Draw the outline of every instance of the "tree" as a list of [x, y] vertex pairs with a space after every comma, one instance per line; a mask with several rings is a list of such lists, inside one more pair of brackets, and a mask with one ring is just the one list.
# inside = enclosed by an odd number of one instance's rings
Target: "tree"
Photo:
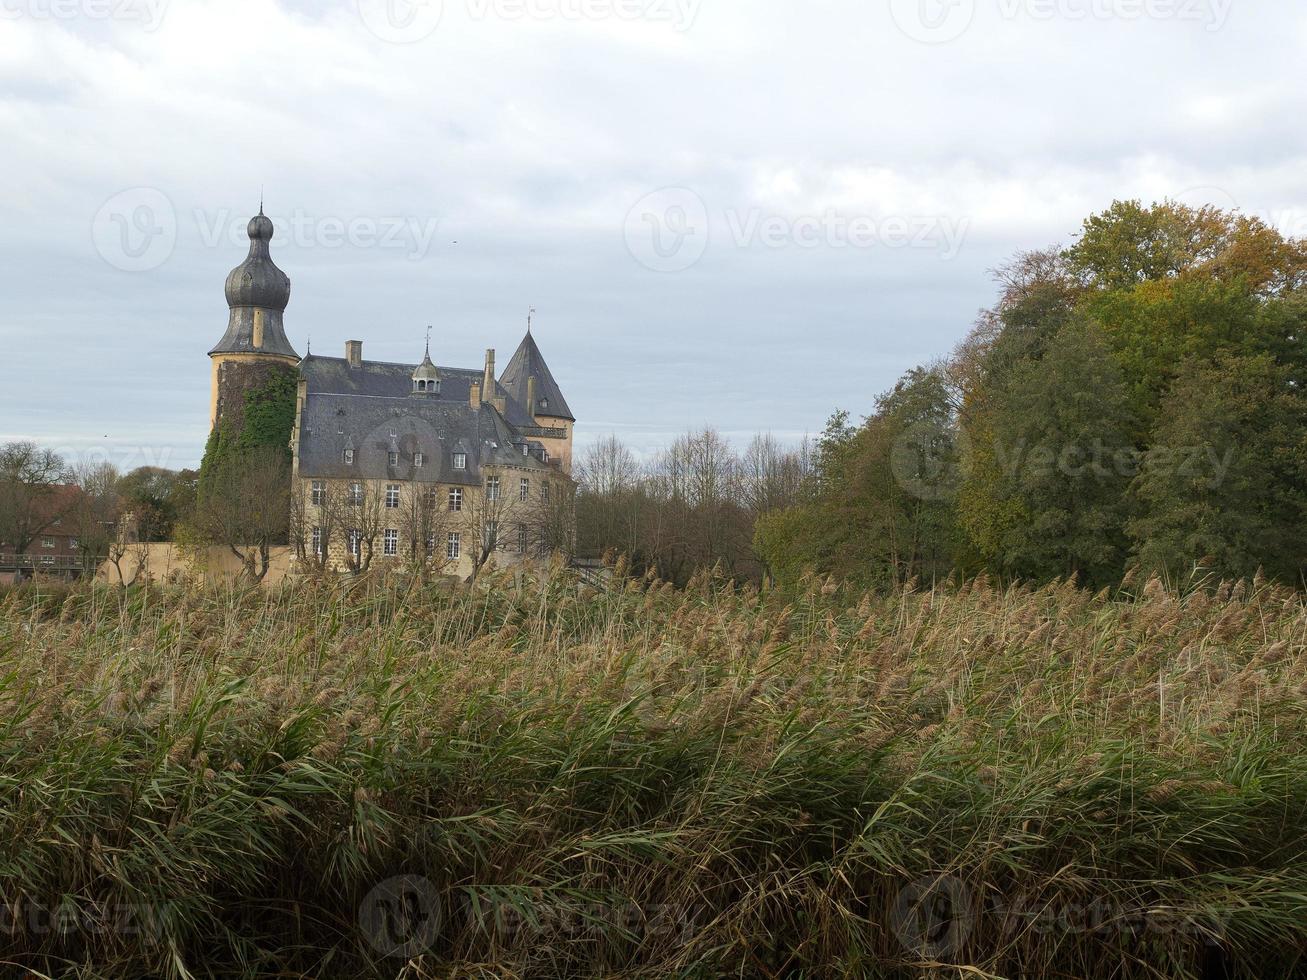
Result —
[[772, 433], [760, 433], [753, 437], [739, 462], [742, 501], [755, 518], [767, 513], [792, 506], [800, 500], [804, 484], [812, 469], [812, 454], [808, 439], [804, 439], [796, 449], [787, 451]]
[[382, 534], [387, 521], [384, 485], [367, 480], [351, 482], [345, 492], [344, 506], [341, 512], [344, 526], [345, 560], [347, 568], [356, 575], [369, 570], [375, 556], [377, 537]]
[[[115, 559], [115, 566], [122, 556], [121, 550], [114, 547], [128, 535], [128, 530], [120, 525], [123, 514], [122, 500], [118, 490], [120, 479], [117, 469], [107, 461], [97, 464], [84, 464], [76, 468], [71, 475], [79, 491], [73, 498], [73, 504], [67, 513], [66, 522], [76, 537], [84, 573], [93, 574], [100, 561], [106, 558]], [[123, 575], [119, 567], [120, 582]]]
[[1202, 561], [1220, 578], [1251, 577], [1259, 567], [1282, 581], [1301, 585], [1307, 551], [1307, 395], [1290, 381], [1288, 369], [1264, 355], [1255, 357], [1225, 357], [1213, 363], [1200, 359], [1186, 361], [1166, 398], [1145, 464], [1131, 488], [1142, 512], [1129, 528], [1140, 567], [1181, 578]]
[[44, 449], [29, 441], [15, 441], [0, 446], [0, 539], [18, 554], [25, 554], [35, 538], [63, 517], [63, 510], [72, 505], [72, 498], [57, 493], [57, 488], [68, 479], [67, 469], [62, 458], [51, 450]]
[[185, 516], [193, 505], [198, 474], [193, 470], [175, 471], [160, 467], [142, 466], [121, 477], [117, 490], [123, 501], [125, 510], [133, 515], [141, 541], [165, 541], [171, 538], [178, 520]]
[[1126, 490], [1138, 457], [1131, 436], [1134, 426], [1124, 382], [1101, 333], [1090, 323], [1070, 323], [1055, 335], [1040, 358], [1021, 361], [1006, 372], [1002, 384], [988, 394], [984, 426], [970, 431], [961, 504], [962, 522], [991, 564], [1003, 573], [1040, 580], [1077, 574], [1092, 584], [1106, 584], [1121, 574], [1125, 552]]
[[592, 444], [579, 459], [577, 470], [579, 486], [575, 501], [578, 549], [583, 554], [598, 555], [612, 549], [635, 559], [642, 545], [642, 519], [647, 501], [641, 487], [642, 477], [641, 467], [631, 452], [612, 434]]
[[449, 562], [446, 549], [446, 538], [454, 523], [440, 488], [435, 485], [410, 484], [401, 500], [398, 531], [402, 548], [401, 560], [409, 573], [422, 581], [443, 569]]
[[261, 582], [270, 567], [270, 547], [286, 539], [290, 524], [290, 467], [284, 450], [277, 447], [265, 446], [244, 449], [213, 461], [206, 470], [195, 510], [195, 526], [202, 540], [227, 548], [241, 563], [244, 576], [252, 582]]
[[464, 549], [472, 561], [473, 569], [468, 581], [475, 581], [484, 567], [497, 550], [509, 546], [509, 527], [515, 523], [530, 523], [534, 517], [529, 501], [522, 501], [516, 487], [510, 485], [510, 479], [516, 471], [499, 467], [483, 467], [483, 485], [478, 489], [470, 489], [465, 493], [462, 510], [463, 522], [462, 540]]
[[289, 537], [295, 548], [297, 560], [302, 566], [320, 573], [332, 568], [331, 551], [335, 542], [344, 540], [347, 510], [346, 505], [347, 492], [339, 483], [332, 481], [319, 481], [316, 489], [292, 491], [289, 496]]
[[931, 579], [946, 575], [952, 567], [957, 538], [952, 501], [957, 479], [957, 461], [952, 390], [949, 378], [938, 368], [916, 368], [877, 400], [876, 413], [855, 430], [841, 411], [832, 417], [819, 443], [812, 497], [804, 503], [764, 515], [756, 524], [755, 547], [779, 584], [791, 587], [806, 569], [839, 575], [867, 585], [891, 585], [916, 577]]

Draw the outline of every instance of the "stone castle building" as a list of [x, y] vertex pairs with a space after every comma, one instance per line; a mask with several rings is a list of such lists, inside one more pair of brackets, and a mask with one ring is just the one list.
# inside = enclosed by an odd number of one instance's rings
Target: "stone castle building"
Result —
[[573, 485], [571, 471], [574, 417], [529, 328], [502, 373], [496, 376], [495, 350], [487, 350], [482, 368], [439, 367], [430, 358], [430, 339], [421, 362], [410, 364], [364, 360], [362, 341], [347, 340], [342, 357], [298, 356], [285, 334], [283, 315], [290, 298], [290, 282], [269, 255], [274, 224], [261, 212], [249, 222], [250, 254], [227, 276], [225, 293], [230, 311], [227, 331], [211, 352], [211, 427], [241, 424], [247, 394], [281, 375], [295, 385], [290, 539], [298, 561], [334, 570], [358, 570], [390, 563], [467, 577], [483, 567], [540, 559], [571, 546]]

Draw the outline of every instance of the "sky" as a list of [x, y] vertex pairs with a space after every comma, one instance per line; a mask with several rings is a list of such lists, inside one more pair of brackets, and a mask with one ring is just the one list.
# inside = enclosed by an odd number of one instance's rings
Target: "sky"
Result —
[[863, 417], [906, 370], [950, 352], [996, 293], [989, 271], [1020, 250], [1071, 242], [1082, 220], [1120, 198], [1211, 203], [1257, 215], [1292, 236], [1307, 231], [1307, 5], [1285, 0], [0, 0], [0, 439], [33, 438], [76, 461], [108, 459], [121, 467], [197, 465], [208, 429], [209, 350], [225, 330], [224, 276], [246, 255], [245, 223], [262, 202], [277, 228], [272, 255], [293, 282], [285, 328], [297, 351], [342, 356], [345, 339], [362, 339], [365, 358], [418, 362], [428, 325], [437, 364], [478, 367], [488, 346], [506, 363], [535, 307], [533, 332], [576, 416], [579, 447], [610, 433], [647, 455], [687, 430], [712, 425], [740, 446], [760, 430], [790, 441], [818, 431], [837, 407]]

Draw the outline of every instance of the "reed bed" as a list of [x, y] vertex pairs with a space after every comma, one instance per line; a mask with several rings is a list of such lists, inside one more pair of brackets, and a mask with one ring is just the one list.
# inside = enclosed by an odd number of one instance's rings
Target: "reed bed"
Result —
[[279, 591], [23, 587], [0, 599], [0, 974], [72, 977], [562, 977], [566, 976], [1281, 977], [1303, 975], [1307, 942], [1307, 614], [1302, 595], [1256, 582], [1170, 591], [1155, 580], [1095, 596], [1069, 585], [999, 587], [984, 580], [878, 596], [811, 579], [788, 603], [702, 575], [683, 591], [645, 580], [596, 594], [559, 569], [535, 579], [489, 579], [473, 590], [410, 586], [380, 579], [296, 584]]

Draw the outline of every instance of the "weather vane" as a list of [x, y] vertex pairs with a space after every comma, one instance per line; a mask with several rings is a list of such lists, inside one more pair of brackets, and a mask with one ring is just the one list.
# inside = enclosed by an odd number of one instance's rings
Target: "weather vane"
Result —
[[536, 311], [536, 307], [530, 305], [527, 320], [527, 332], [530, 333], [531, 329], [532, 322], [532, 318]]

